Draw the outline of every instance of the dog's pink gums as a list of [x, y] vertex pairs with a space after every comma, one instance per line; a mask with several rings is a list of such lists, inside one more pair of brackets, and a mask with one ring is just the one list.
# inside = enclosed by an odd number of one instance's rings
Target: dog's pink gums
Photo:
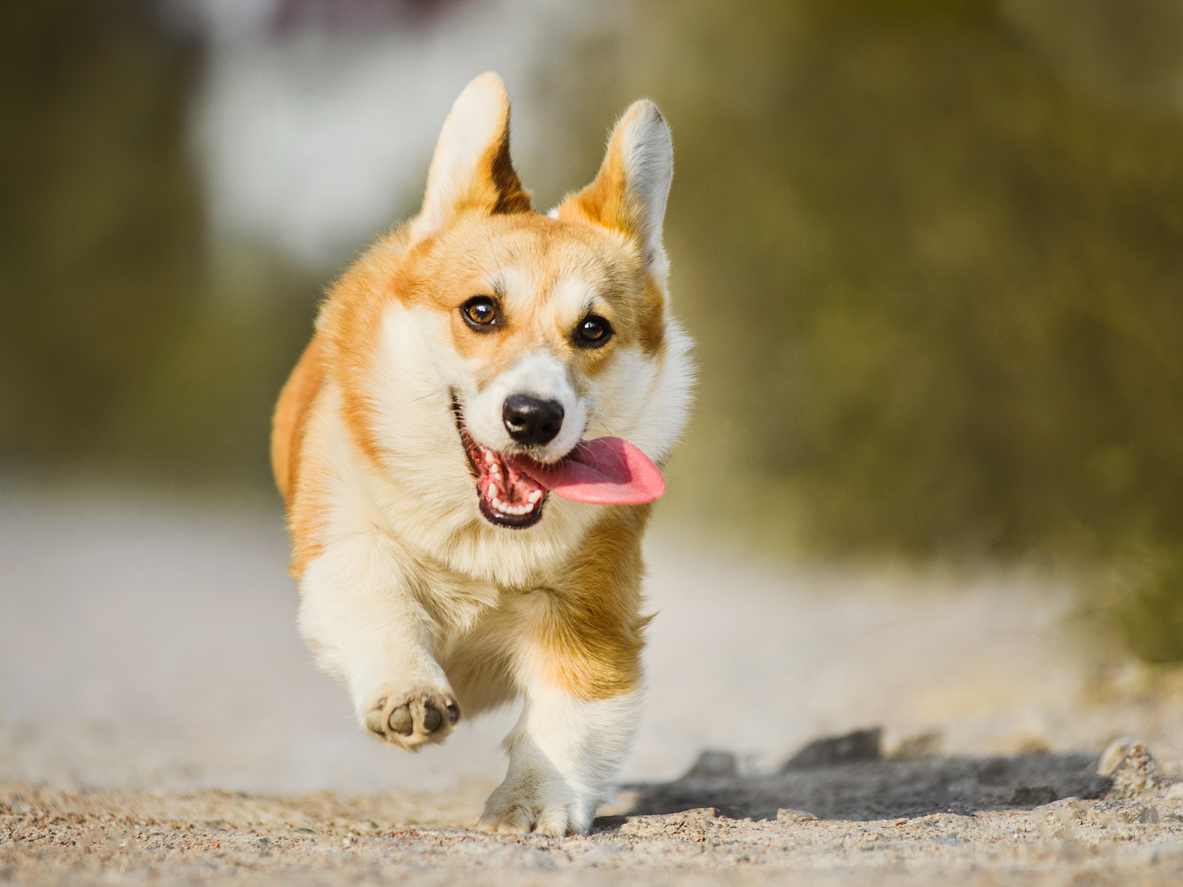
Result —
[[469, 457], [477, 476], [477, 487], [483, 510], [488, 517], [496, 522], [514, 526], [527, 526], [537, 522], [548, 492], [544, 487], [520, 470], [513, 462], [499, 454], [476, 444], [465, 430], [461, 435]]

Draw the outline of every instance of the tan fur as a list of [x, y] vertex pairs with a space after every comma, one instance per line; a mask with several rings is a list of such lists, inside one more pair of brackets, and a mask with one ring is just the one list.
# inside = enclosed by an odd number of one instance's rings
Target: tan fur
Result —
[[[332, 287], [308, 347], [280, 396], [274, 418], [271, 460], [287, 511], [293, 546], [292, 571], [301, 586], [300, 628], [321, 666], [347, 682], [361, 722], [388, 742], [408, 748], [443, 739], [451, 727], [397, 731], [386, 721], [456, 704], [470, 716], [525, 692], [529, 700], [510, 775], [490, 800], [485, 820], [498, 828], [536, 827], [547, 832], [586, 831], [600, 787], [623, 753], [636, 714], [644, 630], [641, 539], [651, 506], [593, 506], [549, 497], [536, 524], [524, 529], [501, 527], [484, 518], [452, 406], [459, 403], [467, 432], [484, 448], [495, 446], [505, 385], [560, 385], [570, 403], [565, 454], [580, 436], [623, 435], [662, 461], [679, 433], [688, 394], [687, 341], [669, 318], [660, 225], [672, 162], [667, 129], [652, 104], [638, 102], [619, 124], [597, 179], [549, 216], [535, 214], [510, 160], [508, 99], [498, 78], [483, 74], [462, 94], [444, 126], [420, 215], [374, 244]], [[557, 814], [545, 805], [522, 821], [524, 798], [552, 790], [535, 772], [540, 767], [569, 782]], [[577, 347], [574, 330], [589, 311], [607, 319], [616, 333], [600, 348]], [[496, 327], [474, 331], [460, 309], [474, 295], [496, 300]]]
[[289, 570], [295, 579], [299, 579], [306, 564], [323, 550], [318, 531], [323, 520], [323, 484], [319, 483], [322, 473], [317, 466], [302, 465], [304, 437], [308, 424], [308, 415], [322, 387], [324, 371], [323, 337], [314, 335], [282, 391], [274, 414], [271, 452], [273, 468], [279, 489], [284, 498], [293, 545], [293, 555]]
[[291, 496], [299, 470], [299, 461], [307, 413], [320, 388], [322, 373], [322, 339], [315, 336], [305, 350], [282, 391], [274, 413], [271, 454], [272, 465], [278, 486], [288, 508], [291, 503]]
[[[308, 562], [323, 550], [328, 470], [314, 453], [304, 466], [301, 451], [306, 421], [326, 373], [339, 384], [345, 402], [340, 417], [358, 448], [380, 469], [382, 455], [373, 435], [372, 366], [384, 306], [392, 301], [449, 313], [453, 347], [464, 356], [481, 362], [478, 385], [501, 373], [526, 350], [543, 342], [575, 363], [580, 375], [594, 378], [616, 348], [638, 342], [647, 353], [660, 348], [665, 304], [663, 288], [646, 276], [631, 236], [635, 231], [630, 208], [619, 193], [624, 184], [619, 139], [613, 141], [596, 181], [561, 205], [557, 221], [534, 213], [508, 156], [508, 132], [481, 160], [481, 169], [458, 203], [452, 226], [426, 242], [411, 244], [405, 227], [380, 240], [334, 285], [314, 337], [283, 390], [275, 413], [272, 452], [277, 482], [288, 506], [294, 547], [293, 573], [298, 579]], [[552, 680], [581, 698], [596, 699], [632, 690], [639, 680], [642, 642], [640, 541], [649, 506], [608, 509], [556, 576], [533, 630], [553, 657]], [[573, 270], [597, 282], [612, 310], [604, 311], [619, 333], [605, 348], [584, 351], [572, 346], [565, 327], [541, 324], [534, 313], [506, 317], [504, 333], [496, 337], [473, 335], [458, 314], [458, 304], [485, 289], [479, 275], [490, 265], [507, 259], [547, 270], [545, 280]], [[639, 290], [643, 299], [628, 297]]]
[[551, 588], [543, 589], [547, 600], [539, 608], [532, 628], [549, 659], [551, 681], [582, 700], [606, 699], [635, 689], [640, 680], [644, 629], [651, 617], [641, 617], [641, 580], [644, 569], [640, 542], [651, 506], [617, 507], [595, 526], [563, 577]]

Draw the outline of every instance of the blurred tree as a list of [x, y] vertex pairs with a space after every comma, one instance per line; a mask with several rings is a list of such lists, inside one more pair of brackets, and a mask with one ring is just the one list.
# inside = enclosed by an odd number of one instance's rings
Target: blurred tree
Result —
[[162, 336], [197, 302], [201, 214], [196, 189], [184, 156], [184, 96], [192, 53], [165, 43], [153, 28], [151, 4], [105, 0], [48, 0], [6, 4], [0, 20], [0, 107], [7, 135], [0, 142], [0, 441], [0, 460], [44, 463], [93, 453], [119, 400], [149, 372], [160, 351]]
[[1104, 101], [1144, 113], [1178, 114], [1183, 104], [1183, 5], [1175, 0], [999, 0], [1003, 14], [1033, 51], [1060, 72], [1070, 84]]
[[203, 202], [186, 134], [189, 95], [199, 57], [196, 46], [173, 39], [159, 27], [157, 3], [145, 0], [55, 0], [6, 6], [0, 26], [0, 110], [8, 124], [0, 155], [0, 466], [58, 470], [74, 466], [156, 482], [175, 481], [191, 488], [249, 482], [256, 490], [270, 487], [267, 452], [270, 413], [277, 391], [307, 338], [319, 283], [249, 246], [236, 246], [216, 261], [207, 250]]
[[637, 34], [663, 34], [640, 68], [674, 122], [679, 165], [669, 216], [676, 296], [700, 344], [704, 383], [694, 426], [678, 465], [687, 509], [704, 502], [711, 515], [759, 515], [769, 538], [794, 539], [815, 551], [1011, 557], [1036, 549], [1082, 557], [1118, 557], [1144, 543], [1166, 545], [1183, 534], [1183, 122], [1178, 114], [1147, 116], [1071, 89], [988, 2], [825, 0], [652, 4]]

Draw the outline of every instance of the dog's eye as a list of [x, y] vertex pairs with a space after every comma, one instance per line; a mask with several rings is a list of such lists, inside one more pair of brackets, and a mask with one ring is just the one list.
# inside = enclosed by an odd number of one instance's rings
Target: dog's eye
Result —
[[586, 348], [594, 348], [602, 346], [611, 338], [613, 331], [609, 322], [604, 318], [597, 315], [589, 315], [577, 324], [575, 332], [575, 341], [578, 346]]
[[496, 306], [492, 298], [485, 296], [479, 296], [470, 299], [461, 306], [461, 311], [465, 320], [471, 328], [485, 331], [494, 325], [497, 318]]

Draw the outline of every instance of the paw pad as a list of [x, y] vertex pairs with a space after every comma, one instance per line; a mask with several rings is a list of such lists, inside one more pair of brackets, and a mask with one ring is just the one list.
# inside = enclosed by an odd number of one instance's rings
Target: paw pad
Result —
[[460, 719], [459, 707], [451, 696], [437, 693], [419, 693], [410, 697], [386, 695], [378, 698], [365, 718], [365, 726], [374, 734], [386, 740], [405, 747], [414, 747], [427, 742], [441, 740]]

